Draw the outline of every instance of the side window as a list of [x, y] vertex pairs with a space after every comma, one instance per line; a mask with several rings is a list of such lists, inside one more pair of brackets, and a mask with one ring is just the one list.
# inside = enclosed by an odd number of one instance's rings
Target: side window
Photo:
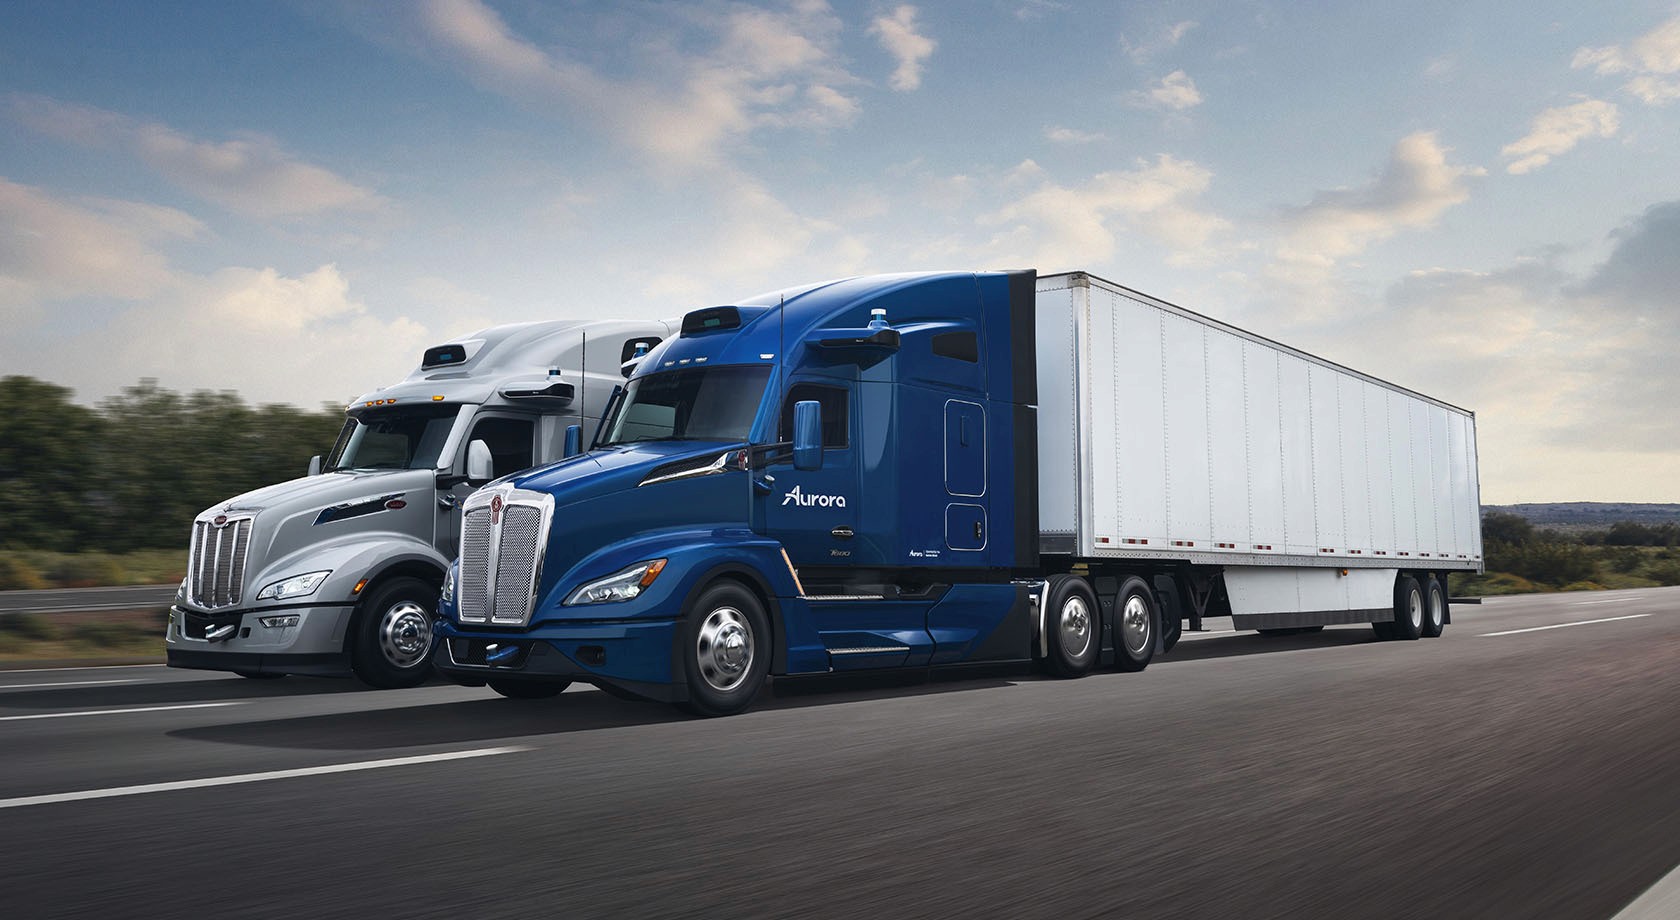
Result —
[[638, 346], [645, 346], [649, 351], [663, 340], [658, 336], [650, 335], [630, 338], [625, 341], [621, 349], [620, 363], [627, 362], [634, 356]]
[[483, 440], [491, 450], [493, 476], [497, 478], [533, 466], [534, 426], [532, 420], [501, 417], [490, 417], [479, 420], [473, 428], [468, 440]]
[[935, 355], [977, 364], [979, 357], [977, 335], [974, 331], [957, 331], [935, 334], [932, 340], [932, 350]]
[[793, 385], [789, 392], [781, 414], [779, 441], [792, 441], [794, 407], [799, 401], [815, 400], [821, 404], [824, 449], [842, 449], [848, 446], [848, 390], [842, 387], [805, 383]]

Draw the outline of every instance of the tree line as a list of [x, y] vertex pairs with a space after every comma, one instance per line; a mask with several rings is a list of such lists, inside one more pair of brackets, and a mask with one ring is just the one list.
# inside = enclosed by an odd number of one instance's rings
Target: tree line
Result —
[[213, 503], [254, 488], [302, 476], [312, 455], [329, 451], [345, 417], [340, 406], [324, 405], [315, 412], [286, 405], [249, 406], [232, 391], [177, 393], [147, 378], [92, 408], [75, 403], [70, 389], [26, 376], [0, 376], [0, 482], [10, 506], [0, 536], [0, 549], [120, 553], [143, 549], [179, 549], [184, 553], [193, 516]]
[[1621, 521], [1601, 530], [1567, 531], [1537, 527], [1517, 514], [1489, 511], [1482, 518], [1484, 557], [1488, 575], [1473, 582], [1476, 586], [1492, 589], [1492, 593], [1569, 588], [1622, 588], [1680, 584], [1680, 528], [1672, 524], [1651, 525]]

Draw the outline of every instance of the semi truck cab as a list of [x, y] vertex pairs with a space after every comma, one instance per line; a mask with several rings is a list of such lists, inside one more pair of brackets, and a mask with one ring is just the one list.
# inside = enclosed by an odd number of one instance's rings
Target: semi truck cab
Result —
[[329, 455], [312, 459], [307, 476], [221, 501], [195, 517], [190, 538], [187, 573], [173, 606], [166, 640], [169, 666], [228, 671], [255, 678], [300, 674], [356, 677], [379, 689], [414, 685], [428, 677], [437, 594], [449, 561], [458, 553], [462, 502], [487, 481], [564, 456], [568, 430], [599, 417], [622, 374], [623, 360], [662, 341], [672, 330], [666, 323], [557, 321], [492, 327], [426, 350], [418, 368], [400, 383], [368, 393], [346, 406], [347, 420]]

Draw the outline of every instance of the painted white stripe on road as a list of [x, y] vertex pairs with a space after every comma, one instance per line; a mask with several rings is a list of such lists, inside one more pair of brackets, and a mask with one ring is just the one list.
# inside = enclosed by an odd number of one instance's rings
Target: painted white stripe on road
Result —
[[1611, 920], [1670, 920], [1680, 916], [1680, 867], [1676, 867], [1616, 915]]
[[1575, 602], [1572, 606], [1582, 606], [1599, 604], [1618, 603], [1637, 600], [1640, 598], [1628, 597], [1614, 598], [1586, 601]]
[[0, 690], [17, 689], [30, 689], [48, 687], [57, 687], [120, 684], [143, 682], [138, 678], [123, 679], [47, 682], [0, 685]]
[[111, 665], [90, 665], [63, 667], [6, 669], [0, 667], [0, 674], [38, 673], [68, 671], [97, 670], [112, 670], [146, 668], [163, 668], [168, 666], [162, 663], [154, 663], [152, 664]]
[[1478, 637], [1495, 637], [1577, 626], [1613, 622], [1647, 617], [1651, 614], [1635, 614], [1623, 616], [1565, 623], [1482, 634]]
[[523, 746], [501, 747], [292, 769], [179, 781], [22, 797], [0, 800], [0, 809], [83, 800], [129, 796], [171, 791], [250, 783], [309, 776], [333, 774], [500, 755], [531, 750]]
[[117, 709], [74, 711], [26, 715], [0, 716], [0, 721], [30, 720], [73, 717], [154, 712], [222, 707], [238, 705], [243, 703], [236, 701], [186, 704], [148, 707], [137, 707]]

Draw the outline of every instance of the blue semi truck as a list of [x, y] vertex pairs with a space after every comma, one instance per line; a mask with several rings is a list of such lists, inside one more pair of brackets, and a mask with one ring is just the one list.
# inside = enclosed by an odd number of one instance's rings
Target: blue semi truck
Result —
[[555, 695], [575, 681], [716, 716], [747, 709], [770, 676], [1032, 659], [1053, 675], [1075, 678], [1103, 665], [1137, 671], [1174, 646], [1186, 618], [1229, 614], [1237, 627], [1276, 632], [1368, 621], [1385, 640], [1437, 636], [1447, 623], [1446, 572], [1481, 569], [1473, 414], [1082, 273], [1047, 276], [1018, 272], [879, 275], [796, 287], [686, 314], [679, 332], [632, 362], [585, 451], [494, 482], [465, 500], [458, 557], [442, 588], [434, 667], [449, 679], [521, 699]]

